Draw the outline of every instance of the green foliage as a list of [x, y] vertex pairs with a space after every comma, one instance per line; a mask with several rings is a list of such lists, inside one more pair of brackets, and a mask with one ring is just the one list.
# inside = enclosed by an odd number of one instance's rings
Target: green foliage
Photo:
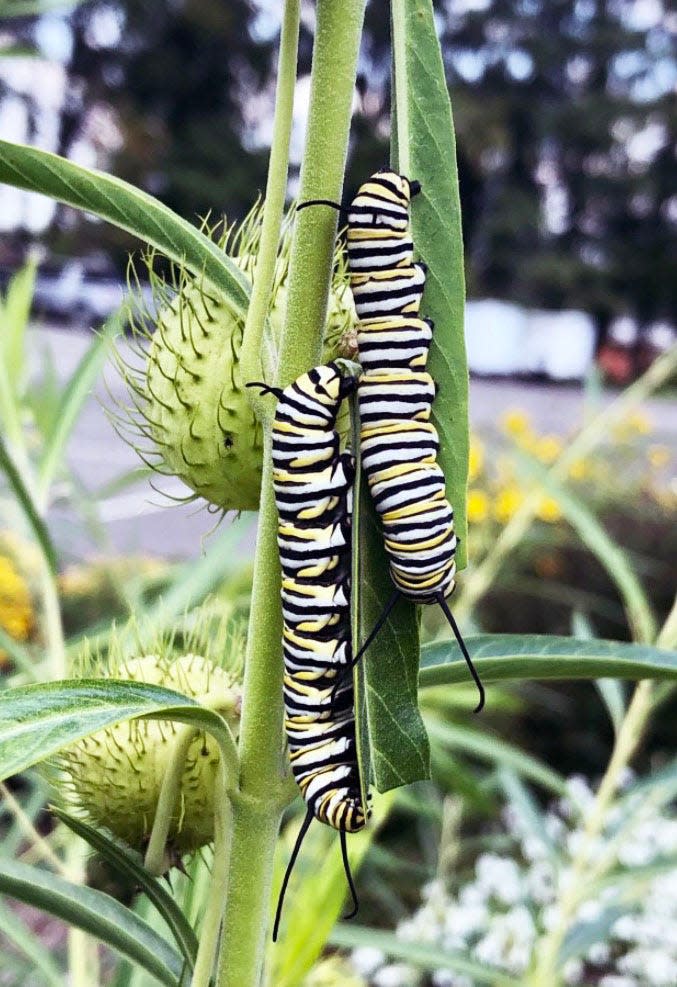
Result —
[[232, 736], [223, 719], [216, 713], [201, 707], [188, 697], [163, 687], [134, 682], [80, 679], [73, 681], [38, 684], [5, 691], [3, 704], [0, 708], [0, 779], [7, 778], [55, 754], [73, 742], [111, 725], [141, 716], [187, 723], [211, 733], [218, 741], [226, 767], [234, 779], [235, 751]]
[[73, 883], [39, 868], [16, 862], [0, 859], [0, 891], [56, 917], [60, 918], [77, 928], [82, 929], [141, 966], [161, 982], [172, 987], [179, 984], [184, 966], [180, 954], [147, 924], [108, 895]]
[[[429, 777], [429, 744], [418, 708], [417, 683], [420, 644], [416, 608], [408, 601], [401, 599], [364, 656], [363, 701], [369, 740], [369, 762], [374, 784], [378, 791], [382, 792]], [[355, 573], [357, 642], [364, 641], [375, 625], [393, 592], [393, 586], [384, 554], [380, 523], [375, 516], [368, 491], [363, 489], [360, 500], [360, 510], [355, 519], [357, 560]]]
[[170, 893], [144, 867], [142, 861], [119, 841], [114, 839], [101, 830], [94, 827], [57, 807], [52, 807], [52, 813], [72, 831], [79, 836], [110, 865], [116, 875], [126, 878], [138, 892], [143, 892], [166, 922], [186, 962], [192, 970], [197, 954], [198, 942], [194, 930]]
[[[639, 644], [539, 635], [480, 635], [467, 638], [467, 643], [480, 676], [485, 683], [515, 679], [589, 679], [607, 676], [634, 679], [653, 677], [672, 679], [677, 677], [677, 652]], [[457, 642], [450, 640], [427, 645], [422, 648], [420, 682], [422, 686], [467, 682], [467, 670]]]
[[394, 162], [402, 172], [421, 183], [421, 192], [412, 202], [412, 229], [416, 253], [428, 268], [421, 310], [435, 325], [427, 368], [439, 386], [433, 407], [433, 420], [440, 437], [438, 461], [445, 475], [447, 496], [454, 509], [454, 521], [459, 544], [456, 557], [458, 570], [465, 568], [467, 539], [466, 492], [468, 469], [468, 375], [464, 330], [465, 287], [462, 231], [454, 127], [442, 56], [437, 35], [432, 0], [417, 0], [413, 3], [394, 1], [392, 9], [395, 95], [397, 134]]

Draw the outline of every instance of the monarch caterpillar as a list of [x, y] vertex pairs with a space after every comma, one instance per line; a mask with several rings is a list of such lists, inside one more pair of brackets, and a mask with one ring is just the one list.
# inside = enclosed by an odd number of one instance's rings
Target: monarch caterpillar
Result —
[[273, 480], [278, 516], [278, 542], [282, 572], [282, 586], [285, 724], [293, 773], [307, 804], [307, 812], [289, 863], [280, 894], [272, 938], [276, 941], [285, 890], [303, 839], [313, 817], [339, 831], [345, 870], [356, 908], [356, 897], [346, 853], [346, 833], [361, 830], [369, 813], [364, 804], [357, 760], [352, 679], [338, 674], [352, 666], [352, 646], [350, 609], [352, 493], [355, 466], [352, 454], [339, 451], [339, 438], [335, 425], [342, 398], [354, 387], [354, 379], [342, 376], [336, 363], [312, 369], [283, 390], [254, 384], [274, 393], [278, 399], [272, 431]]
[[[451, 626], [479, 692], [478, 712], [484, 706], [484, 691], [446, 600], [455, 587], [456, 549], [453, 509], [446, 496], [444, 474], [437, 461], [439, 436], [429, 417], [437, 386], [425, 368], [434, 324], [418, 315], [426, 277], [426, 266], [414, 261], [414, 247], [410, 225], [410, 201], [421, 189], [420, 183], [386, 169], [374, 174], [360, 188], [348, 208], [347, 248], [351, 290], [359, 320], [357, 328], [358, 358], [364, 371], [357, 383], [362, 461], [375, 508], [380, 517], [392, 580], [396, 587], [376, 625], [353, 659], [355, 664], [373, 640], [401, 595], [422, 604], [438, 603]], [[337, 205], [326, 200], [317, 200], [313, 204]]]

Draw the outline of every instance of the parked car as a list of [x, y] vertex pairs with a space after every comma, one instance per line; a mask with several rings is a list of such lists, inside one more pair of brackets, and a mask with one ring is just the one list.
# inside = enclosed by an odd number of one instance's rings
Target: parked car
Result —
[[35, 311], [48, 317], [84, 325], [103, 321], [122, 303], [126, 289], [124, 283], [112, 276], [87, 272], [84, 263], [79, 260], [70, 260], [56, 274], [39, 271], [36, 278], [34, 297], [34, 305]]
[[[127, 284], [114, 273], [95, 269], [89, 269], [82, 259], [69, 260], [56, 272], [39, 270], [36, 279], [34, 295], [34, 311], [38, 314], [53, 320], [83, 327], [98, 326], [119, 308], [128, 292]], [[142, 289], [145, 305], [152, 312], [152, 291], [145, 285]]]

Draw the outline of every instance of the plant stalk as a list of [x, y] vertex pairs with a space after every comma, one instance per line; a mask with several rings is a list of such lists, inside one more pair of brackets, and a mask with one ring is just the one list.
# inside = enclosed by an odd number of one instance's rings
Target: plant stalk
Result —
[[[240, 359], [241, 374], [244, 383], [262, 378], [269, 369], [263, 359], [265, 322], [271, 299], [287, 187], [289, 147], [293, 116], [294, 91], [295, 87], [300, 19], [300, 0], [286, 0], [281, 31], [277, 80], [274, 124], [259, 246], [253, 278], [252, 291], [245, 324]], [[264, 420], [271, 405], [253, 388], [246, 391], [259, 420]]]
[[[275, 845], [288, 775], [283, 736], [280, 575], [277, 541], [277, 518], [272, 482], [271, 438], [267, 428], [262, 489], [247, 652], [240, 737], [240, 792], [233, 798], [233, 835], [227, 909], [225, 913], [217, 979], [217, 987], [259, 987], [263, 968]], [[301, 179], [301, 198], [340, 198], [347, 151], [351, 112], [365, 0], [318, 0], [307, 136]], [[277, 382], [287, 384], [316, 363], [320, 354], [327, 306], [337, 220], [333, 210], [319, 207], [303, 211], [297, 220], [291, 254], [287, 310], [281, 343]]]
[[409, 106], [407, 96], [409, 90], [408, 81], [408, 68], [406, 50], [406, 5], [409, 0], [392, 0], [391, 7], [394, 74], [398, 169], [401, 174], [411, 176], [410, 146], [409, 137]]
[[225, 765], [222, 758], [217, 775], [215, 798], [214, 827], [215, 836], [214, 857], [203, 923], [200, 929], [199, 946], [190, 987], [209, 987], [218, 944], [223, 903], [226, 899], [230, 856], [232, 816], [230, 799], [227, 794], [228, 782]]
[[153, 876], [161, 876], [168, 868], [165, 852], [166, 844], [173, 813], [180, 799], [181, 782], [185, 769], [188, 750], [197, 732], [193, 726], [183, 726], [178, 729], [170, 764], [163, 778], [150, 837], [144, 860], [144, 866]]

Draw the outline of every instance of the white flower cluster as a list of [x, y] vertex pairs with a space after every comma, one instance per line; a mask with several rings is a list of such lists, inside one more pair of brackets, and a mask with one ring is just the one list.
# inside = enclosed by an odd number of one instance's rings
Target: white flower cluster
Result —
[[[541, 826], [527, 820], [515, 804], [508, 804], [504, 814], [505, 826], [513, 840], [513, 851], [481, 854], [475, 862], [474, 878], [451, 893], [439, 878], [423, 888], [423, 903], [415, 914], [396, 928], [399, 939], [427, 945], [518, 977], [525, 974], [532, 963], [537, 942], [559, 922], [559, 903], [575, 878], [571, 864], [584, 839], [583, 820], [595, 795], [585, 780], [572, 777], [567, 784], [567, 795], [540, 817]], [[570, 943], [577, 939], [583, 946], [562, 964], [561, 977], [566, 984], [600, 987], [673, 987], [677, 982], [677, 875], [664, 864], [677, 854], [677, 818], [653, 787], [624, 791], [609, 812], [601, 835], [590, 848], [589, 884], [576, 916]], [[443, 968], [427, 974], [405, 963], [389, 963], [380, 951], [366, 948], [352, 952], [353, 967], [374, 987], [417, 987], [428, 982], [437, 987], [475, 987], [475, 981], [465, 973]]]

